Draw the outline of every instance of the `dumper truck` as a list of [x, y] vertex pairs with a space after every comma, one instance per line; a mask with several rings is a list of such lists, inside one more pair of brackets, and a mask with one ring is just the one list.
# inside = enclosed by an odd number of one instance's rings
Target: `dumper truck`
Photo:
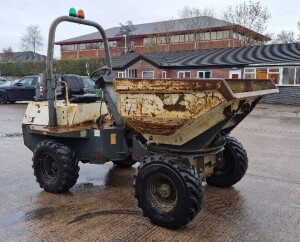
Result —
[[[102, 164], [111, 161], [117, 166], [124, 168], [139, 163], [134, 178], [135, 197], [144, 215], [150, 219], [152, 223], [169, 228], [179, 228], [189, 223], [201, 210], [204, 195], [202, 183], [218, 187], [229, 187], [240, 181], [245, 174], [248, 166], [247, 152], [240, 142], [229, 133], [251, 112], [263, 96], [278, 92], [273, 82], [268, 79], [156, 79], [147, 79], [113, 78], [109, 48], [106, 33], [100, 25], [92, 21], [86, 20], [74, 13], [69, 16], [59, 17], [53, 21], [49, 33], [45, 81], [47, 89], [47, 101], [29, 103], [22, 122], [24, 144], [33, 152], [33, 163], [34, 175], [41, 188], [48, 192], [55, 193], [68, 192], [76, 183], [79, 176], [79, 162], [95, 164]], [[89, 74], [101, 91], [100, 99], [91, 101], [80, 96], [69, 98], [67, 94], [64, 100], [56, 100], [55, 95], [56, 80], [53, 69], [53, 52], [56, 26], [66, 21], [95, 27], [102, 36], [106, 58], [106, 65]]]

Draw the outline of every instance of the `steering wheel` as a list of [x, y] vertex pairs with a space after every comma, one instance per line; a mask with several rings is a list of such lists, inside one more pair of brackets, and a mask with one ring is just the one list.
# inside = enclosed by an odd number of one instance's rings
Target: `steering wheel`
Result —
[[[103, 66], [103, 67], [97, 69], [90, 74], [90, 78], [94, 81], [97, 81], [98, 80], [100, 76], [105, 75], [109, 75], [111, 73], [111, 69], [107, 66]], [[96, 76], [97, 73], [101, 72], [103, 73], [101, 74]]]

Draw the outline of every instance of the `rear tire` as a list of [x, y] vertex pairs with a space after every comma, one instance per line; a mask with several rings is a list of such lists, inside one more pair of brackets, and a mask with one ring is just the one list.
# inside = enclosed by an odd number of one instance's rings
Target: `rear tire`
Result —
[[235, 138], [228, 135], [225, 136], [226, 142], [225, 148], [223, 152], [223, 161], [217, 164], [214, 171], [213, 175], [206, 179], [206, 183], [209, 185], [219, 187], [229, 187], [235, 184], [242, 179], [246, 172], [248, 167], [248, 160], [247, 153], [242, 144]]
[[143, 214], [150, 219], [152, 223], [169, 228], [178, 228], [184, 226], [189, 222], [200, 212], [203, 198], [203, 191], [199, 176], [196, 171], [181, 158], [161, 155], [155, 155], [145, 159], [140, 165], [135, 176], [135, 196], [138, 201], [138, 206], [143, 210]]
[[8, 101], [8, 96], [4, 93], [0, 92], [0, 104], [6, 104]]
[[34, 175], [36, 176], [36, 180], [40, 185], [40, 187], [49, 192], [54, 193], [59, 193], [66, 192], [75, 185], [79, 176], [79, 170], [78, 161], [75, 155], [75, 153], [70, 147], [53, 140], [44, 140], [38, 144], [34, 151], [33, 162]]

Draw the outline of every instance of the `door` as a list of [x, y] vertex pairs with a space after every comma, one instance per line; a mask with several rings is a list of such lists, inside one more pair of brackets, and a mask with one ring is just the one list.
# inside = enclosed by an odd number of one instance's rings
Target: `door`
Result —
[[267, 70], [268, 69], [257, 69], [256, 74], [256, 78], [259, 79], [267, 79], [267, 73], [268, 75]]
[[241, 77], [241, 70], [229, 70], [229, 78], [232, 79], [240, 79]]
[[33, 100], [34, 95], [35, 97], [35, 93], [36, 87], [37, 77], [25, 77], [13, 85], [11, 92], [12, 90], [12, 99], [21, 101], [22, 100]]

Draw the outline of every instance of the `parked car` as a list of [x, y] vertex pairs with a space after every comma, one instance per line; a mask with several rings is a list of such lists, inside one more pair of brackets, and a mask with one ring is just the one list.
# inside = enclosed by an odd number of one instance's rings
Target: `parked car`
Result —
[[[57, 99], [65, 99], [66, 97], [66, 90], [65, 83], [67, 83], [68, 93], [70, 99], [75, 96], [87, 94], [91, 94], [95, 93], [95, 83], [88, 77], [81, 77], [77, 75], [73, 74], [57, 74], [54, 76], [56, 80], [56, 93]], [[47, 96], [46, 85], [44, 81], [44, 78], [40, 75], [36, 89], [36, 96], [35, 100], [38, 101], [43, 101], [47, 100]], [[91, 97], [90, 95], [88, 96]]]
[[95, 82], [88, 76], [80, 76], [81, 80], [82, 79], [84, 86], [84, 93], [88, 93], [95, 94]]
[[17, 101], [30, 101], [34, 100], [35, 93], [38, 76], [34, 75], [35, 76], [26, 76], [22, 78], [16, 82], [11, 85], [1, 85], [0, 88], [0, 104], [11, 103], [13, 103]]
[[8, 81], [4, 78], [0, 77], [0, 86], [6, 83]]

